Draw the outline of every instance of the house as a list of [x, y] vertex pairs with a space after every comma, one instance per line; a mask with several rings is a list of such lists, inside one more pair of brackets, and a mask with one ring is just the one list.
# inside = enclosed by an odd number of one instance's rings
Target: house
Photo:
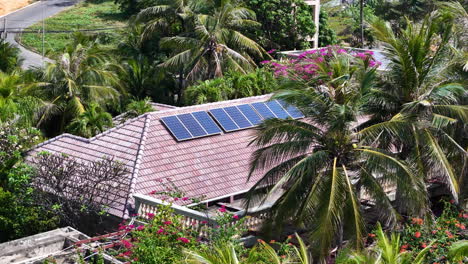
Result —
[[[31, 157], [40, 152], [63, 153], [82, 161], [94, 161], [106, 156], [123, 162], [131, 172], [124, 188], [116, 190], [119, 199], [109, 210], [110, 214], [124, 219], [130, 216], [135, 205], [134, 196], [143, 195], [158, 198], [158, 192], [165, 191], [165, 183], [173, 184], [187, 197], [201, 197], [205, 203], [226, 199], [233, 201], [248, 190], [262, 176], [263, 172], [255, 172], [248, 182], [251, 155], [256, 148], [249, 145], [254, 136], [256, 126], [264, 119], [272, 117], [285, 118], [289, 117], [301, 118], [302, 114], [294, 107], [278, 101], [269, 101], [270, 94], [227, 101], [177, 108], [167, 107], [158, 111], [148, 113], [127, 121], [122, 124], [92, 138], [88, 139], [66, 134], [53, 138], [37, 146], [27, 154]], [[184, 205], [184, 201], [178, 200], [179, 205]]]

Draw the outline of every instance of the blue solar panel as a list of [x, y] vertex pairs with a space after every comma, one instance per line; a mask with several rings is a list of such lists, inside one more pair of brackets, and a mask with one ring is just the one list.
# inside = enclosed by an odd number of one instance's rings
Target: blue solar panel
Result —
[[237, 106], [240, 110], [247, 118], [253, 125], [257, 125], [261, 123], [262, 121], [262, 119], [255, 111], [250, 105], [246, 104]]
[[264, 119], [275, 118], [276, 118], [276, 115], [272, 112], [271, 111], [266, 105], [266, 104], [262, 102], [257, 102], [259, 103], [252, 103], [252, 105], [255, 109]]
[[213, 109], [209, 111], [221, 126], [226, 132], [234, 131], [240, 129], [222, 108], [217, 108], [219, 109]]
[[281, 104], [286, 111], [288, 112], [290, 116], [294, 118], [294, 119], [303, 118], [305, 117], [301, 111], [296, 107], [283, 101], [279, 100], [277, 100], [279, 104]]
[[208, 134], [207, 133], [202, 127], [195, 119], [191, 114], [182, 114], [177, 116], [179, 119], [183, 124], [189, 131], [192, 135], [194, 137], [200, 137], [205, 136]]
[[269, 108], [278, 118], [285, 119], [289, 118], [290, 116], [277, 101], [269, 101], [265, 103]]
[[230, 107], [223, 108], [226, 112], [237, 125], [238, 127], [242, 129], [244, 128], [248, 128], [253, 126], [249, 121], [243, 114], [236, 106], [232, 106]]
[[193, 138], [191, 134], [189, 132], [183, 125], [180, 121], [176, 116], [168, 116], [170, 117], [165, 117], [161, 118], [162, 121], [178, 141], [181, 141]]
[[220, 128], [208, 114], [208, 113], [204, 111], [199, 111], [201, 112], [196, 112], [192, 113], [193, 115], [206, 131], [207, 131], [208, 135], [212, 135], [221, 133], [222, 132]]

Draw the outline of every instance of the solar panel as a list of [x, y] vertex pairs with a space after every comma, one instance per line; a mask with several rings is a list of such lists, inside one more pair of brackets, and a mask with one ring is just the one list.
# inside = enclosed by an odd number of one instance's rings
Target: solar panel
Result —
[[192, 113], [195, 118], [202, 126], [208, 134], [209, 135], [219, 134], [222, 132], [220, 128], [208, 114], [208, 113], [204, 111], [199, 111], [201, 112], [196, 112]]
[[226, 132], [234, 131], [240, 129], [222, 108], [217, 108], [219, 109], [213, 109], [209, 111], [213, 116], [216, 120]]
[[243, 104], [245, 105], [241, 105], [237, 106], [239, 109], [244, 115], [253, 125], [257, 125], [261, 123], [262, 121], [262, 119], [249, 104]]
[[269, 101], [265, 103], [268, 107], [278, 118], [285, 119], [289, 118], [290, 116], [277, 101]]
[[257, 102], [259, 103], [252, 103], [252, 105], [255, 109], [264, 119], [275, 118], [276, 118], [276, 115], [267, 107], [265, 103], [261, 102]]
[[192, 136], [176, 116], [168, 116], [170, 117], [165, 117], [161, 118], [162, 121], [169, 130], [178, 141], [188, 140], [189, 139], [193, 138]]
[[283, 101], [279, 100], [277, 100], [279, 104], [281, 104], [283, 107], [289, 114], [292, 118], [296, 119], [300, 118], [304, 118], [305, 117], [303, 113], [296, 107]]
[[201, 125], [197, 122], [190, 112], [189, 114], [182, 114], [177, 116], [182, 123], [189, 131], [192, 135], [194, 137], [200, 137], [205, 136], [208, 134], [207, 133]]
[[237, 125], [240, 129], [252, 127], [253, 126], [250, 122], [236, 106], [230, 106], [232, 107], [228, 107], [224, 108], [225, 111]]

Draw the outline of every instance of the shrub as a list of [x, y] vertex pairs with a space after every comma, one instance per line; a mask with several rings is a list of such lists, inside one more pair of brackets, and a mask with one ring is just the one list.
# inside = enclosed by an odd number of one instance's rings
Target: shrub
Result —
[[468, 214], [466, 211], [460, 210], [452, 203], [446, 201], [444, 210], [441, 216], [437, 218], [434, 223], [429, 222], [425, 224], [425, 220], [418, 218], [411, 218], [401, 233], [402, 244], [401, 251], [410, 251], [425, 248], [432, 242], [433, 243], [426, 258], [426, 263], [445, 263], [448, 255], [449, 249], [454, 242], [462, 239], [466, 239], [466, 231], [464, 231], [468, 226]]
[[249, 9], [254, 10], [257, 16], [257, 21], [262, 24], [260, 28], [253, 33], [258, 37], [258, 42], [267, 49], [273, 49], [288, 50], [309, 48], [310, 44], [307, 40], [308, 36], [313, 36], [315, 32], [315, 27], [313, 17], [313, 8], [309, 6], [302, 0], [291, 0], [287, 1], [281, 0], [243, 0]]

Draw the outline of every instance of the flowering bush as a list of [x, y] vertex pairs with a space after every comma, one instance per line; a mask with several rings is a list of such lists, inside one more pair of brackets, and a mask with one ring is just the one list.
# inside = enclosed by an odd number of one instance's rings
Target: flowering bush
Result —
[[239, 239], [240, 237], [246, 230], [244, 227], [245, 218], [240, 218], [238, 215], [229, 213], [225, 206], [221, 206], [218, 210], [217, 215], [214, 219], [217, 225], [213, 227], [208, 229], [209, 240], [213, 243], [223, 243], [232, 241], [235, 239]]
[[402, 242], [401, 251], [411, 251], [424, 248], [431, 246], [426, 258], [426, 263], [435, 264], [449, 263], [447, 259], [448, 250], [453, 243], [459, 240], [466, 239], [466, 228], [468, 225], [468, 213], [462, 210], [458, 210], [454, 204], [447, 202], [441, 216], [436, 219], [435, 223], [425, 223], [424, 219], [416, 218], [411, 218], [401, 233], [401, 238]]
[[[317, 82], [320, 84], [336, 81], [336, 79], [346, 75], [350, 76], [362, 69], [364, 72], [373, 71], [382, 64], [375, 60], [372, 51], [358, 52], [345, 49], [335, 46], [330, 46], [325, 48], [306, 51], [302, 53], [296, 58], [279, 62], [273, 61], [263, 61], [262, 64], [270, 66], [277, 77], [287, 77], [288, 79], [310, 81]], [[344, 81], [350, 78], [342, 78]]]
[[189, 226], [190, 227], [182, 228], [182, 216], [174, 213], [173, 209], [168, 205], [166, 206], [159, 206], [157, 214], [149, 214], [150, 220], [147, 225], [138, 227], [132, 226], [121, 226], [120, 229], [126, 229], [133, 230], [130, 238], [121, 241], [123, 246], [119, 252], [118, 257], [130, 262], [139, 263], [170, 264], [179, 262], [183, 259], [182, 250], [193, 248], [198, 245], [200, 240], [196, 229]]
[[117, 249], [113, 253], [118, 259], [135, 263], [156, 263], [161, 264], [168, 263], [180, 263], [184, 259], [183, 250], [192, 250], [198, 248], [205, 248], [209, 244], [232, 242], [236, 241], [244, 230], [242, 227], [244, 220], [232, 214], [223, 206], [218, 211], [217, 215], [212, 221], [218, 224], [214, 226], [209, 225], [208, 221], [202, 221], [201, 224], [205, 225], [207, 236], [203, 238], [199, 237], [199, 228], [195, 224], [187, 226], [183, 224], [184, 219], [182, 215], [175, 213], [170, 204], [158, 206], [157, 214], [148, 213], [149, 223], [143, 226], [127, 225], [120, 224], [119, 230], [128, 232], [128, 237], [119, 241]]

